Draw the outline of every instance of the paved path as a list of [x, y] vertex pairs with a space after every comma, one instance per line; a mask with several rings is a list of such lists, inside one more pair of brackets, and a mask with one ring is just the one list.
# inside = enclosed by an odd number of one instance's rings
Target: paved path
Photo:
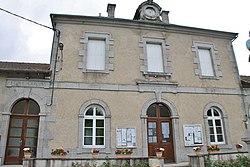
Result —
[[174, 163], [168, 164], [164, 164], [164, 167], [190, 167], [189, 162], [184, 162], [182, 163], [177, 163], [179, 164]]
[[23, 165], [3, 165], [1, 166], [0, 167], [23, 167]]
[[[164, 167], [189, 167], [189, 163], [187, 162], [183, 162], [185, 163], [177, 163], [179, 164], [174, 163], [168, 164], [164, 164]], [[23, 167], [23, 165], [3, 165], [1, 166], [0, 167]]]

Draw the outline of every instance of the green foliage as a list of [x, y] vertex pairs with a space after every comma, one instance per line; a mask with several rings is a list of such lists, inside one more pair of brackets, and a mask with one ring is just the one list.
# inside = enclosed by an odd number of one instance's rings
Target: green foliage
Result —
[[205, 167], [249, 167], [250, 165], [250, 158], [249, 158], [245, 156], [238, 156], [237, 159], [226, 160], [224, 161], [213, 161], [209, 158], [211, 157], [209, 155], [206, 160], [205, 158]]
[[102, 166], [103, 167], [114, 167], [113, 163], [112, 165], [111, 162], [109, 160], [105, 160], [107, 161], [103, 163]]
[[[131, 167], [129, 163], [129, 162], [126, 161], [126, 162], [121, 165], [116, 165], [112, 164], [109, 160], [105, 160], [107, 161], [103, 163], [101, 167]], [[149, 160], [140, 160], [136, 162], [135, 166], [138, 167], [150, 167], [148, 161]]]
[[[109, 160], [105, 160], [107, 161], [103, 163], [100, 167], [131, 167], [129, 163], [129, 161], [127, 161], [121, 165], [116, 165], [112, 164]], [[83, 166], [82, 163], [76, 162], [72, 162], [71, 167], [96, 167], [98, 166], [95, 164], [92, 166], [87, 162], [83, 163], [85, 164]], [[148, 161], [149, 160], [138, 160], [134, 166], [139, 167], [150, 167]]]
[[[92, 167], [96, 167], [96, 164], [95, 164], [92, 166], [87, 162], [83, 165], [81, 164], [83, 163], [76, 162], [72, 162], [71, 167]], [[109, 167], [108, 165], [107, 167]]]
[[136, 163], [136, 167], [150, 167], [148, 161], [146, 160], [140, 160], [140, 161]]
[[71, 166], [74, 167], [82, 167], [82, 163], [74, 162], [72, 162]]

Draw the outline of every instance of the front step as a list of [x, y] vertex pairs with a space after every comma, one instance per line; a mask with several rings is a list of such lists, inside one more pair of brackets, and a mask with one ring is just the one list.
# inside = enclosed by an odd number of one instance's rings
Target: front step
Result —
[[189, 162], [184, 162], [180, 163], [170, 163], [164, 164], [164, 167], [190, 167]]

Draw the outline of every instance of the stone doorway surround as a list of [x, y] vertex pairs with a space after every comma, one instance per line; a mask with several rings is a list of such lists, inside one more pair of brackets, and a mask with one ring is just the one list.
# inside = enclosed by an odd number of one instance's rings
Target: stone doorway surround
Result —
[[[3, 104], [4, 104], [0, 109], [1, 115], [0, 128], [1, 126], [0, 133], [0, 150], [5, 150], [0, 152], [0, 165], [3, 165], [4, 160], [5, 156], [6, 145], [7, 139], [10, 120], [11, 112], [12, 108], [16, 101], [23, 98], [28, 98], [32, 99], [37, 102], [40, 108], [40, 112], [39, 114], [40, 118], [39, 121], [39, 125], [37, 147], [37, 157], [46, 157], [45, 153], [47, 152], [48, 148], [48, 141], [54, 138], [53, 137], [53, 136], [47, 128], [48, 123], [54, 122], [54, 118], [52, 114], [51, 113], [51, 106], [49, 105], [50, 99], [51, 90], [49, 89], [44, 89], [44, 87], [40, 88], [34, 88], [28, 87], [28, 81], [26, 87], [18, 87], [19, 80], [12, 79], [7, 79], [7, 88], [5, 88], [10, 90], [4, 90], [9, 93], [7, 94], [6, 95], [6, 99], [5, 97]], [[12, 84], [8, 85], [8, 80], [10, 80]], [[44, 82], [44, 84], [48, 83], [49, 82]], [[34, 80], [32, 83], [36, 83]]]
[[142, 151], [141, 155], [143, 156], [147, 156], [148, 152], [147, 137], [147, 110], [150, 105], [154, 103], [162, 103], [169, 107], [171, 114], [172, 124], [174, 148], [175, 157], [175, 161], [176, 163], [181, 162], [181, 157], [178, 155], [181, 155], [180, 142], [180, 138], [179, 121], [179, 117], [175, 107], [172, 103], [165, 99], [161, 98], [161, 92], [156, 92], [156, 98], [149, 99], [149, 100], [145, 102], [142, 108], [141, 115], [140, 119], [141, 117], [142, 136]]

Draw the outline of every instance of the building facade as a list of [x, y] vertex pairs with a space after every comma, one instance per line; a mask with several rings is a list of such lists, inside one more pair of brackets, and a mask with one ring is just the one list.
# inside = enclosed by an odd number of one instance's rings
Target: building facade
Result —
[[2, 163], [20, 163], [23, 147], [31, 147], [34, 151], [34, 157], [50, 157], [51, 149], [62, 146], [70, 152], [68, 156], [73, 157], [90, 157], [91, 148], [100, 148], [99, 157], [115, 157], [115, 150], [121, 148], [133, 148], [133, 156], [155, 156], [154, 148], [165, 148], [163, 155], [166, 162], [181, 162], [188, 161], [188, 154], [192, 154], [194, 146], [202, 146], [202, 152], [206, 153], [206, 146], [216, 144], [224, 151], [235, 150], [234, 143], [242, 143], [241, 139], [244, 135], [244, 125], [241, 120], [245, 113], [241, 92], [239, 75], [232, 44], [237, 37], [236, 33], [211, 30], [170, 24], [167, 11], [163, 11], [159, 5], [151, 1], [146, 1], [139, 5], [133, 20], [115, 18], [115, 4], [109, 4], [107, 8], [108, 17], [102, 17], [56, 14], [51, 14], [52, 24], [55, 32], [52, 49], [51, 62], [45, 76], [42, 70], [29, 70], [35, 72], [35, 78], [27, 77], [27, 73], [20, 73], [12, 68], [8, 71], [1, 69], [1, 102], [0, 126], [1, 130], [0, 147], [5, 151], [0, 153]]

